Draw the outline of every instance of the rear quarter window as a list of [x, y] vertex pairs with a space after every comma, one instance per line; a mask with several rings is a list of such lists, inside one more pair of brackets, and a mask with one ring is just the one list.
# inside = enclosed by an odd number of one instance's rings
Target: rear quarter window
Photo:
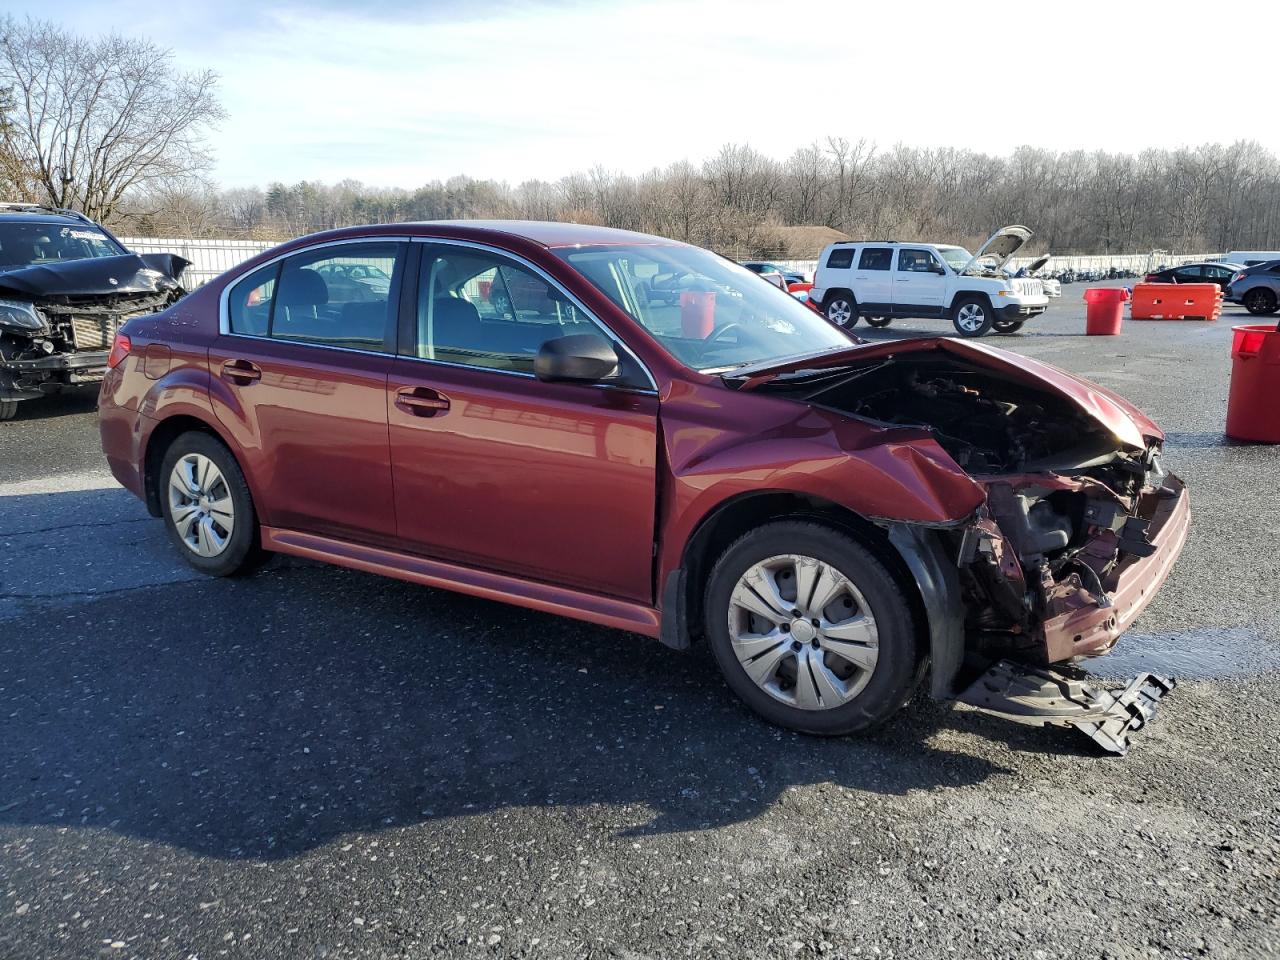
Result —
[[237, 282], [231, 289], [228, 298], [229, 327], [232, 333], [254, 336], [264, 336], [268, 334], [271, 309], [280, 267], [279, 262], [262, 268]]

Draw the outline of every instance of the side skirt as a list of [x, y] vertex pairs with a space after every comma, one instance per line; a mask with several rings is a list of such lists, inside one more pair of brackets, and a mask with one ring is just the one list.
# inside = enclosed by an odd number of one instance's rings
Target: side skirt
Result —
[[645, 605], [422, 557], [292, 530], [261, 526], [261, 545], [268, 550], [396, 578], [426, 586], [444, 589], [568, 617], [658, 638], [660, 630], [660, 616], [657, 610]]

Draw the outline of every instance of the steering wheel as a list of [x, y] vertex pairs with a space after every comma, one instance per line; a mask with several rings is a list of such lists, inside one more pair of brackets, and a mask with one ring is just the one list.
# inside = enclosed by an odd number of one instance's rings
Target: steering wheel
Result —
[[730, 322], [712, 331], [705, 341], [707, 345], [713, 344], [730, 331], [741, 328], [741, 324], [737, 322]]

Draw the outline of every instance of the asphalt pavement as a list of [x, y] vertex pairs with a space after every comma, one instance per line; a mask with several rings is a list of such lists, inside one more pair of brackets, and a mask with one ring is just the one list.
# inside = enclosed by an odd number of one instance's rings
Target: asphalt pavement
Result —
[[[1168, 430], [1166, 465], [1189, 483], [1195, 515], [1188, 545], [1166, 586], [1097, 673], [1117, 677], [1145, 669], [1170, 671], [1181, 683], [1126, 759], [1104, 757], [1074, 731], [1027, 728], [920, 699], [878, 732], [826, 741], [783, 732], [757, 719], [731, 697], [705, 653], [678, 654], [643, 638], [354, 572], [279, 558], [251, 579], [207, 580], [192, 573], [142, 506], [112, 482], [98, 451], [93, 392], [26, 405], [0, 436], [0, 958], [625, 957], [1272, 957], [1280, 955], [1280, 615], [1277, 611], [1280, 449], [1224, 440], [1231, 323], [1250, 322], [1236, 307], [1217, 323], [1127, 323], [1119, 338], [1085, 338], [1079, 284], [1021, 335], [986, 340], [1090, 377], [1133, 398]], [[872, 338], [946, 334], [949, 323], [911, 321], [860, 333]]]

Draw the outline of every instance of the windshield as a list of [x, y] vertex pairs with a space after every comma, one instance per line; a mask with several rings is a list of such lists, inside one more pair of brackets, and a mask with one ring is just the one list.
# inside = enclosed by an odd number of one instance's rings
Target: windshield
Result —
[[938, 251], [946, 262], [957, 272], [963, 269], [972, 258], [972, 253], [961, 247], [936, 247]]
[[594, 246], [561, 248], [555, 252], [623, 310], [645, 327], [677, 360], [699, 371], [712, 371], [773, 360], [821, 353], [850, 346], [850, 338], [796, 299], [746, 269], [703, 249], [683, 246]]
[[79, 225], [33, 222], [1, 222], [0, 227], [0, 271], [8, 271], [34, 265], [91, 258], [119, 256], [128, 253], [100, 229], [88, 224]]

